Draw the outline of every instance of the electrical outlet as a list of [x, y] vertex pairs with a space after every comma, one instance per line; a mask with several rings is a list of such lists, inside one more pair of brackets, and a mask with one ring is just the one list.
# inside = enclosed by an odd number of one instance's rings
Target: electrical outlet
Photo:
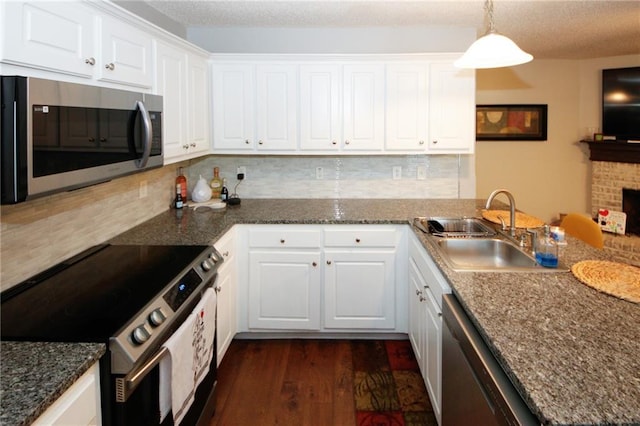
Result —
[[143, 180], [139, 182], [139, 198], [141, 199], [147, 197], [148, 193], [148, 188], [147, 181], [145, 180]]
[[421, 165], [417, 167], [417, 180], [426, 180], [427, 169], [426, 166], [422, 165]]
[[247, 179], [246, 168], [245, 166], [238, 166], [237, 169], [237, 174], [242, 174], [244, 175], [244, 179]]
[[321, 167], [316, 167], [316, 179], [319, 180], [323, 179], [323, 168]]
[[398, 180], [401, 179], [402, 175], [402, 167], [400, 166], [394, 166], [392, 170], [393, 178], [394, 180]]

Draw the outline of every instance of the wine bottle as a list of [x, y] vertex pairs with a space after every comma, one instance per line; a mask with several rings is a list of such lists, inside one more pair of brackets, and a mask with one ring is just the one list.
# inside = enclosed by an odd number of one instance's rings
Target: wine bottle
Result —
[[210, 184], [212, 191], [212, 198], [215, 199], [220, 199], [223, 183], [219, 175], [219, 169], [218, 167], [214, 167], [213, 172], [213, 177], [210, 183]]
[[225, 202], [228, 200], [229, 192], [228, 194], [228, 189], [226, 185], [226, 180], [224, 177], [222, 181], [223, 182], [222, 185], [221, 195], [220, 197], [223, 202]]
[[184, 201], [182, 195], [182, 191], [181, 186], [180, 184], [176, 184], [176, 194], [174, 204], [175, 209], [182, 209], [184, 204]]
[[183, 168], [179, 166], [178, 171], [178, 175], [176, 178], [176, 185], [180, 185], [181, 190], [181, 194], [183, 202], [187, 200], [187, 180], [183, 173]]

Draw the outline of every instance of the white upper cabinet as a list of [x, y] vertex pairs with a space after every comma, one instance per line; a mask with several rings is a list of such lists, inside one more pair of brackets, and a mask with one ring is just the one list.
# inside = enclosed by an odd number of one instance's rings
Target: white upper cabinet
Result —
[[451, 62], [430, 63], [429, 76], [429, 134], [430, 134], [427, 153], [458, 153], [473, 154], [475, 145], [475, 75], [473, 70], [455, 68]]
[[134, 27], [108, 16], [102, 16], [100, 20], [101, 30], [101, 48], [97, 63], [98, 77], [101, 80], [148, 88], [152, 87], [153, 78], [152, 55], [152, 39], [150, 35]]
[[340, 78], [340, 65], [329, 64], [307, 65], [300, 65], [300, 149], [307, 151], [338, 151], [341, 145], [342, 133]]
[[38, 68], [65, 73], [87, 78], [92, 78], [98, 60], [94, 42], [94, 31], [96, 24], [92, 11], [81, 4], [65, 2], [58, 3], [42, 2], [19, 2], [9, 1], [0, 3], [0, 7], [3, 11], [2, 47], [1, 60], [6, 63]]
[[92, 8], [91, 3], [79, 2], [41, 2], [1, 2], [3, 39], [0, 56], [0, 61], [6, 64], [15, 65], [48, 72], [58, 73], [128, 86], [151, 88], [153, 83], [152, 42], [151, 35], [127, 23]]
[[208, 61], [206, 57], [194, 54], [189, 54], [187, 72], [188, 77], [187, 81], [188, 91], [188, 126], [187, 131], [189, 150], [190, 154], [210, 151], [210, 108], [209, 73]]
[[386, 82], [386, 135], [385, 149], [393, 151], [408, 151], [425, 152], [427, 137], [428, 79], [428, 65], [421, 63], [409, 63], [407, 64], [392, 64], [387, 67]]
[[213, 151], [223, 153], [254, 154], [258, 152], [284, 154], [348, 155], [405, 154], [473, 154], [475, 141], [475, 76], [473, 71], [454, 68], [452, 64], [457, 54], [425, 54], [418, 57], [397, 55], [330, 57], [319, 55], [233, 55], [213, 58]]
[[254, 130], [255, 88], [253, 65], [245, 64], [214, 64], [212, 68], [213, 146], [214, 150], [247, 151], [253, 151], [255, 144]]
[[185, 52], [167, 44], [158, 42], [156, 46], [156, 90], [158, 94], [163, 96], [163, 117], [168, 119], [163, 120], [163, 142], [165, 162], [170, 159], [187, 153], [189, 148], [187, 141], [187, 87], [186, 83], [187, 67], [187, 56]]
[[298, 88], [297, 77], [297, 65], [264, 64], [256, 66], [257, 98], [256, 118], [257, 136], [257, 149], [268, 151], [296, 150], [297, 145], [297, 125], [298, 121], [297, 110]]
[[343, 127], [344, 151], [378, 151], [384, 148], [384, 116], [385, 84], [384, 79], [385, 71], [384, 64], [357, 64], [357, 65], [344, 65], [343, 77], [344, 121]]

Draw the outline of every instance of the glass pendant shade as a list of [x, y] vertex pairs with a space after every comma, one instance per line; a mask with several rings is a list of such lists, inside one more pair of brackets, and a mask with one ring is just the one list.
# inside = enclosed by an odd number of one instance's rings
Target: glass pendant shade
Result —
[[461, 68], [473, 68], [480, 69], [505, 67], [517, 65], [529, 62], [533, 59], [532, 55], [527, 53], [522, 50], [510, 39], [498, 33], [492, 32], [476, 40], [459, 59], [454, 62], [455, 66]]

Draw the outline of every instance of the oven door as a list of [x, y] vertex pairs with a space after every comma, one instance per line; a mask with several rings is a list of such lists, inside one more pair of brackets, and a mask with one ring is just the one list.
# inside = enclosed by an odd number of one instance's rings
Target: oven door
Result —
[[[106, 385], [102, 387], [103, 395], [103, 424], [121, 426], [132, 425], [173, 425], [173, 415], [171, 411], [161, 423], [160, 421], [160, 363], [164, 357], [169, 356], [169, 351], [163, 347], [159, 347], [154, 354], [143, 361], [132, 371], [125, 375], [107, 374]], [[213, 340], [212, 359], [209, 365], [209, 371], [196, 390], [194, 401], [180, 424], [187, 425], [208, 425], [215, 411], [215, 389], [217, 377], [216, 364], [216, 358], [217, 330]], [[174, 333], [184, 321], [184, 319], [200, 301], [198, 297], [181, 318], [173, 323], [169, 333]], [[107, 364], [109, 357], [105, 356], [102, 360]], [[110, 370], [105, 365], [104, 370]], [[215, 283], [215, 279], [210, 282]]]

